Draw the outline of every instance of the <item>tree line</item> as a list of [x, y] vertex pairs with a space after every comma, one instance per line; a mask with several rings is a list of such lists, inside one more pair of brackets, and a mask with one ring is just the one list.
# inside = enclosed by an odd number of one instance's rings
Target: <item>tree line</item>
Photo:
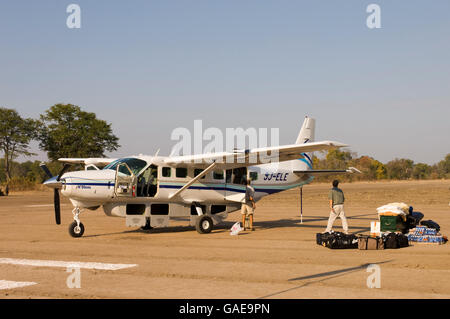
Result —
[[345, 169], [349, 167], [354, 167], [360, 170], [363, 174], [348, 174], [337, 176], [325, 176], [316, 179], [320, 181], [329, 181], [336, 178], [346, 181], [368, 181], [383, 180], [436, 179], [450, 179], [450, 153], [446, 155], [444, 159], [433, 165], [429, 165], [425, 163], [416, 163], [412, 160], [403, 158], [397, 158], [386, 163], [383, 163], [369, 156], [362, 156], [358, 157], [356, 153], [349, 151], [335, 149], [327, 152], [320, 157], [313, 156], [313, 164], [315, 169]]
[[48, 167], [55, 173], [61, 168], [61, 164], [56, 161], [60, 157], [104, 157], [106, 151], [113, 151], [119, 149], [118, 138], [112, 132], [111, 125], [105, 121], [97, 118], [95, 113], [85, 112], [78, 106], [70, 104], [54, 104], [36, 119], [22, 117], [16, 110], [3, 107], [0, 107], [0, 150], [3, 154], [0, 164], [0, 194], [8, 195], [12, 183], [15, 188], [28, 188], [31, 184], [41, 183], [44, 175], [39, 168], [40, 161], [20, 163], [14, 161], [20, 156], [27, 156], [36, 155], [29, 151], [30, 141], [39, 141], [39, 149], [46, 152], [49, 159]]
[[[28, 161], [20, 163], [16, 161], [17, 157], [35, 155], [29, 151], [29, 145], [31, 141], [39, 141], [39, 149], [46, 152], [49, 160], [47, 166], [56, 175], [63, 165], [56, 160], [60, 157], [73, 158], [104, 157], [106, 151], [112, 152], [119, 148], [118, 139], [113, 133], [110, 124], [96, 117], [95, 113], [84, 112], [79, 106], [68, 104], [55, 104], [40, 115], [39, 119], [22, 118], [16, 110], [0, 107], [0, 151], [4, 154], [0, 161], [0, 194], [7, 195], [11, 189], [18, 190], [33, 189], [43, 182], [46, 177], [39, 167], [40, 161]], [[337, 178], [344, 181], [430, 179], [450, 179], [450, 153], [442, 160], [433, 165], [422, 163], [416, 163], [409, 159], [396, 159], [383, 163], [369, 156], [359, 156], [355, 153], [350, 151], [335, 149], [313, 157], [313, 168], [318, 169], [345, 169], [349, 167], [357, 167], [363, 174], [351, 174], [317, 177], [318, 181], [327, 181]]]

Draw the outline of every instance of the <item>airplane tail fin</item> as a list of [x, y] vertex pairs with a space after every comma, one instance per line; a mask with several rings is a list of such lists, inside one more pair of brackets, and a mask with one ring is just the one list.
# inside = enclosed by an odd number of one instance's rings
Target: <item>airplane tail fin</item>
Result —
[[315, 132], [315, 119], [311, 118], [310, 118], [306, 116], [298, 136], [296, 142], [296, 144], [302, 144], [310, 142], [314, 142]]
[[[302, 144], [312, 142], [314, 142], [315, 134], [315, 119], [306, 116], [296, 141], [296, 144]], [[298, 169], [306, 164], [307, 169], [313, 169], [312, 163], [313, 153], [311, 152], [309, 153], [302, 153], [303, 157], [295, 161], [294, 168]]]

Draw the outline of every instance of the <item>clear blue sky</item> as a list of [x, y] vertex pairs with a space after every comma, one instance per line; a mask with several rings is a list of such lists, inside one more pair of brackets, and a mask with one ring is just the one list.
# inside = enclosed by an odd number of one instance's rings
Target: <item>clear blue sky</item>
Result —
[[[110, 156], [121, 156], [140, 153], [152, 154], [160, 147], [162, 155], [168, 154], [172, 145], [170, 134], [175, 127], [193, 128], [194, 119], [202, 119], [205, 127], [280, 127], [280, 143], [294, 143], [305, 114], [317, 118], [316, 139], [331, 139], [347, 143], [359, 155], [368, 155], [385, 162], [397, 157], [431, 164], [443, 159], [450, 149], [450, 1], [260, 1], [199, 0], [189, 1], [2, 1], [0, 5], [0, 106], [17, 109], [23, 117], [36, 117], [55, 103], [73, 103], [111, 123], [122, 147]], [[71, 2], [81, 6], [81, 29], [68, 29], [66, 25], [66, 8]], [[368, 29], [366, 25], [366, 8], [371, 2], [381, 6], [381, 29]]]

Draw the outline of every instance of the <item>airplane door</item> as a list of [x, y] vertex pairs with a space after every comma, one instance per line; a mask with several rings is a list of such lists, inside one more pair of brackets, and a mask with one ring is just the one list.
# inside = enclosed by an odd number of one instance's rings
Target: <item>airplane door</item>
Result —
[[243, 202], [245, 197], [245, 190], [246, 186], [245, 183], [247, 176], [247, 170], [246, 166], [241, 168], [238, 168], [226, 171], [225, 188], [225, 199], [228, 200], [238, 202]]
[[136, 196], [136, 177], [132, 171], [126, 163], [122, 163], [117, 166], [116, 170], [115, 187], [115, 195], [118, 197], [132, 197]]

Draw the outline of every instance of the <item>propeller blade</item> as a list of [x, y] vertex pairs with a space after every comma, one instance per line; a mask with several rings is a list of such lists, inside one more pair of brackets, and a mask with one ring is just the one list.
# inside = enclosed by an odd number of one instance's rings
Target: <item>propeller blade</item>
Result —
[[60, 200], [59, 191], [58, 189], [54, 189], [54, 200], [55, 216], [56, 224], [59, 225], [61, 224], [60, 204]]
[[71, 164], [66, 163], [58, 175], [57, 179], [55, 180], [59, 181], [60, 181], [60, 180], [62, 176], [67, 170], [71, 165]]
[[44, 162], [43, 162], [39, 165], [41, 168], [49, 178], [52, 178], [53, 176]]

